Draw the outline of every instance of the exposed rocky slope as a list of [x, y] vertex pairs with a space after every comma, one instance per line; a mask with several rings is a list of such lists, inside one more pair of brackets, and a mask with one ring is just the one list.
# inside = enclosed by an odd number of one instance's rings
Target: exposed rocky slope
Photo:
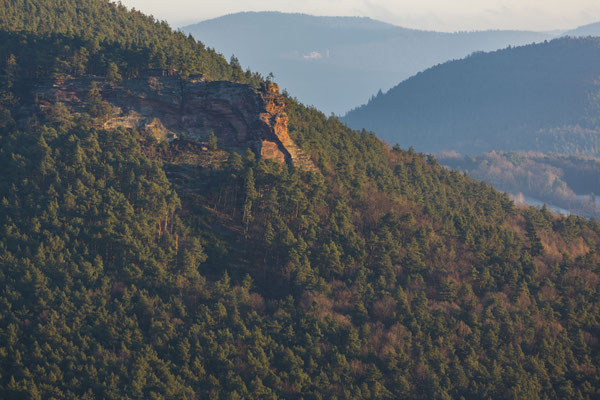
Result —
[[77, 113], [89, 106], [92, 88], [96, 86], [106, 111], [99, 120], [104, 128], [112, 129], [117, 127], [134, 128], [142, 130], [160, 140], [170, 139], [181, 136], [200, 141], [207, 141], [212, 132], [217, 136], [219, 147], [229, 150], [241, 152], [249, 148], [262, 157], [280, 162], [285, 162], [310, 170], [316, 169], [312, 161], [293, 141], [288, 134], [288, 122], [283, 98], [276, 83], [268, 83], [258, 90], [246, 85], [222, 81], [206, 82], [200, 76], [184, 80], [172, 71], [152, 71], [144, 76], [115, 83], [99, 77], [69, 77], [43, 81], [35, 91], [35, 102], [44, 110], [48, 111], [53, 103], [61, 102]]

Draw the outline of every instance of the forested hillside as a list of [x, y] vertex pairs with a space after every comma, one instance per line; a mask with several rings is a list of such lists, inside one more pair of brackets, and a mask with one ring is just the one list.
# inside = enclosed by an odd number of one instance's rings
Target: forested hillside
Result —
[[600, 159], [593, 157], [583, 157], [535, 153], [491, 152], [478, 156], [458, 156], [454, 154], [448, 155], [441, 154], [438, 158], [441, 164], [466, 172], [474, 178], [486, 181], [499, 190], [509, 192], [516, 196], [520, 194], [579, 215], [596, 218], [600, 217], [600, 204], [596, 198], [596, 194], [600, 192]]
[[91, 74], [106, 74], [110, 69], [126, 76], [135, 76], [150, 68], [176, 68], [183, 76], [200, 73], [212, 80], [258, 81], [260, 77], [249, 72], [244, 73], [238, 64], [230, 64], [218, 53], [182, 33], [172, 31], [166, 22], [160, 22], [137, 11], [127, 11], [126, 7], [103, 0], [64, 1], [60, 0], [2, 0], [0, 10], [0, 26], [2, 37], [0, 43], [2, 54], [14, 54], [19, 62], [21, 73], [36, 77], [50, 73], [66, 73], [74, 75]]
[[510, 48], [489, 53], [476, 53], [464, 59], [439, 65], [414, 76], [389, 91], [374, 98], [367, 104], [348, 113], [343, 120], [352, 127], [372, 129], [383, 139], [393, 144], [397, 143], [405, 147], [412, 146], [419, 151], [436, 152], [443, 150], [455, 150], [464, 154], [475, 154], [487, 151], [512, 150], [549, 152], [599, 156], [600, 152], [598, 85], [600, 73], [600, 39], [590, 38], [563, 38], [539, 44]]
[[[261, 78], [232, 66], [191, 39], [170, 32], [165, 25], [105, 1], [41, 0], [34, 2], [2, 2], [2, 14], [28, 23], [3, 26], [0, 121], [0, 398], [308, 399], [437, 398], [597, 398], [600, 393], [599, 301], [600, 223], [580, 218], [560, 218], [544, 209], [516, 209], [508, 197], [485, 184], [441, 167], [433, 157], [386, 146], [370, 132], [354, 130], [287, 95], [285, 102], [290, 135], [318, 166], [316, 173], [259, 158], [250, 150], [240, 154], [223, 150], [214, 136], [208, 144], [183, 138], [161, 142], [137, 129], [101, 129], [103, 101], [94, 90], [76, 112], [60, 101], [42, 110], [31, 97], [32, 90], [46, 74], [98, 74], [111, 81], [149, 66], [178, 67], [215, 78], [258, 84]], [[95, 41], [99, 34], [101, 38], [80, 71], [65, 70], [76, 53]], [[153, 50], [168, 56], [178, 48], [188, 49], [163, 64], [154, 64]], [[138, 21], [133, 33], [107, 34], [124, 21]], [[148, 32], [147, 40], [136, 42], [138, 32]], [[79, 23], [84, 15], [94, 15], [93, 22]], [[65, 29], [53, 24], [65, 20]]]

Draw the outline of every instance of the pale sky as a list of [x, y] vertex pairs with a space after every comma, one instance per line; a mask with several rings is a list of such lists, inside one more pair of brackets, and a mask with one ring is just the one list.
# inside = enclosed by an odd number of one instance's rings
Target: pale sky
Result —
[[123, 4], [130, 8], [134, 7], [161, 20], [167, 20], [174, 28], [227, 14], [245, 11], [270, 11], [297, 12], [315, 15], [340, 16], [365, 16], [409, 28], [448, 31], [496, 29], [548, 30], [563, 29], [570, 29], [590, 23], [600, 21], [600, 0], [213, 0], [209, 1], [197, 0], [120, 0]]

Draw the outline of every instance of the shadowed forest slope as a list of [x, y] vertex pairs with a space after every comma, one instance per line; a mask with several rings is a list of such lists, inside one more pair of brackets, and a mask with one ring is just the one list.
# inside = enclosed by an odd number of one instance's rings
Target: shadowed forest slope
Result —
[[600, 141], [598, 115], [598, 79], [600, 75], [600, 40], [596, 38], [563, 38], [539, 44], [510, 48], [489, 53], [478, 53], [464, 59], [439, 65], [414, 76], [389, 91], [374, 98], [367, 104], [349, 112], [343, 119], [352, 127], [374, 130], [379, 137], [393, 144], [397, 143], [405, 147], [411, 146], [420, 151], [431, 152], [454, 150], [464, 154], [475, 154], [491, 150], [552, 152], [596, 156], [600, 154]]

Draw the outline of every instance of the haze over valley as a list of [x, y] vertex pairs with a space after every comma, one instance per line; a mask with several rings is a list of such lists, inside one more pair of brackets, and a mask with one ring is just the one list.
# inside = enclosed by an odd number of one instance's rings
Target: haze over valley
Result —
[[[342, 120], [354, 128], [370, 130], [387, 142], [429, 153], [454, 151], [461, 154], [474, 155], [492, 151], [530, 151], [581, 156], [599, 156], [600, 146], [597, 121], [598, 106], [598, 41], [585, 38], [600, 33], [599, 24], [595, 23], [568, 30], [557, 30], [544, 32], [495, 30], [452, 33], [407, 29], [368, 18], [348, 17], [318, 17], [305, 14], [290, 14], [274, 12], [245, 12], [232, 14], [183, 27], [183, 31], [203, 38], [204, 42], [222, 51], [228, 57], [235, 54], [235, 62], [266, 75], [272, 71], [278, 83], [301, 101], [325, 112], [343, 115]], [[525, 192], [538, 202], [552, 200], [548, 195], [523, 187], [496, 185], [516, 195]], [[597, 211], [582, 211], [590, 205], [582, 206], [573, 193], [568, 211], [586, 215], [597, 215]], [[566, 205], [565, 197], [557, 202]]]
[[407, 78], [433, 65], [453, 59], [464, 57], [475, 51], [486, 51], [551, 39], [553, 34], [522, 31], [490, 31], [447, 33], [407, 29], [368, 18], [348, 17], [319, 17], [302, 14], [290, 14], [270, 12], [250, 12], [229, 15], [183, 27], [184, 32], [193, 34], [228, 57], [235, 55], [243, 66], [266, 75], [272, 71], [278, 82], [306, 104], [313, 105], [327, 114], [332, 112], [339, 115], [365, 102], [379, 90], [387, 90]]

